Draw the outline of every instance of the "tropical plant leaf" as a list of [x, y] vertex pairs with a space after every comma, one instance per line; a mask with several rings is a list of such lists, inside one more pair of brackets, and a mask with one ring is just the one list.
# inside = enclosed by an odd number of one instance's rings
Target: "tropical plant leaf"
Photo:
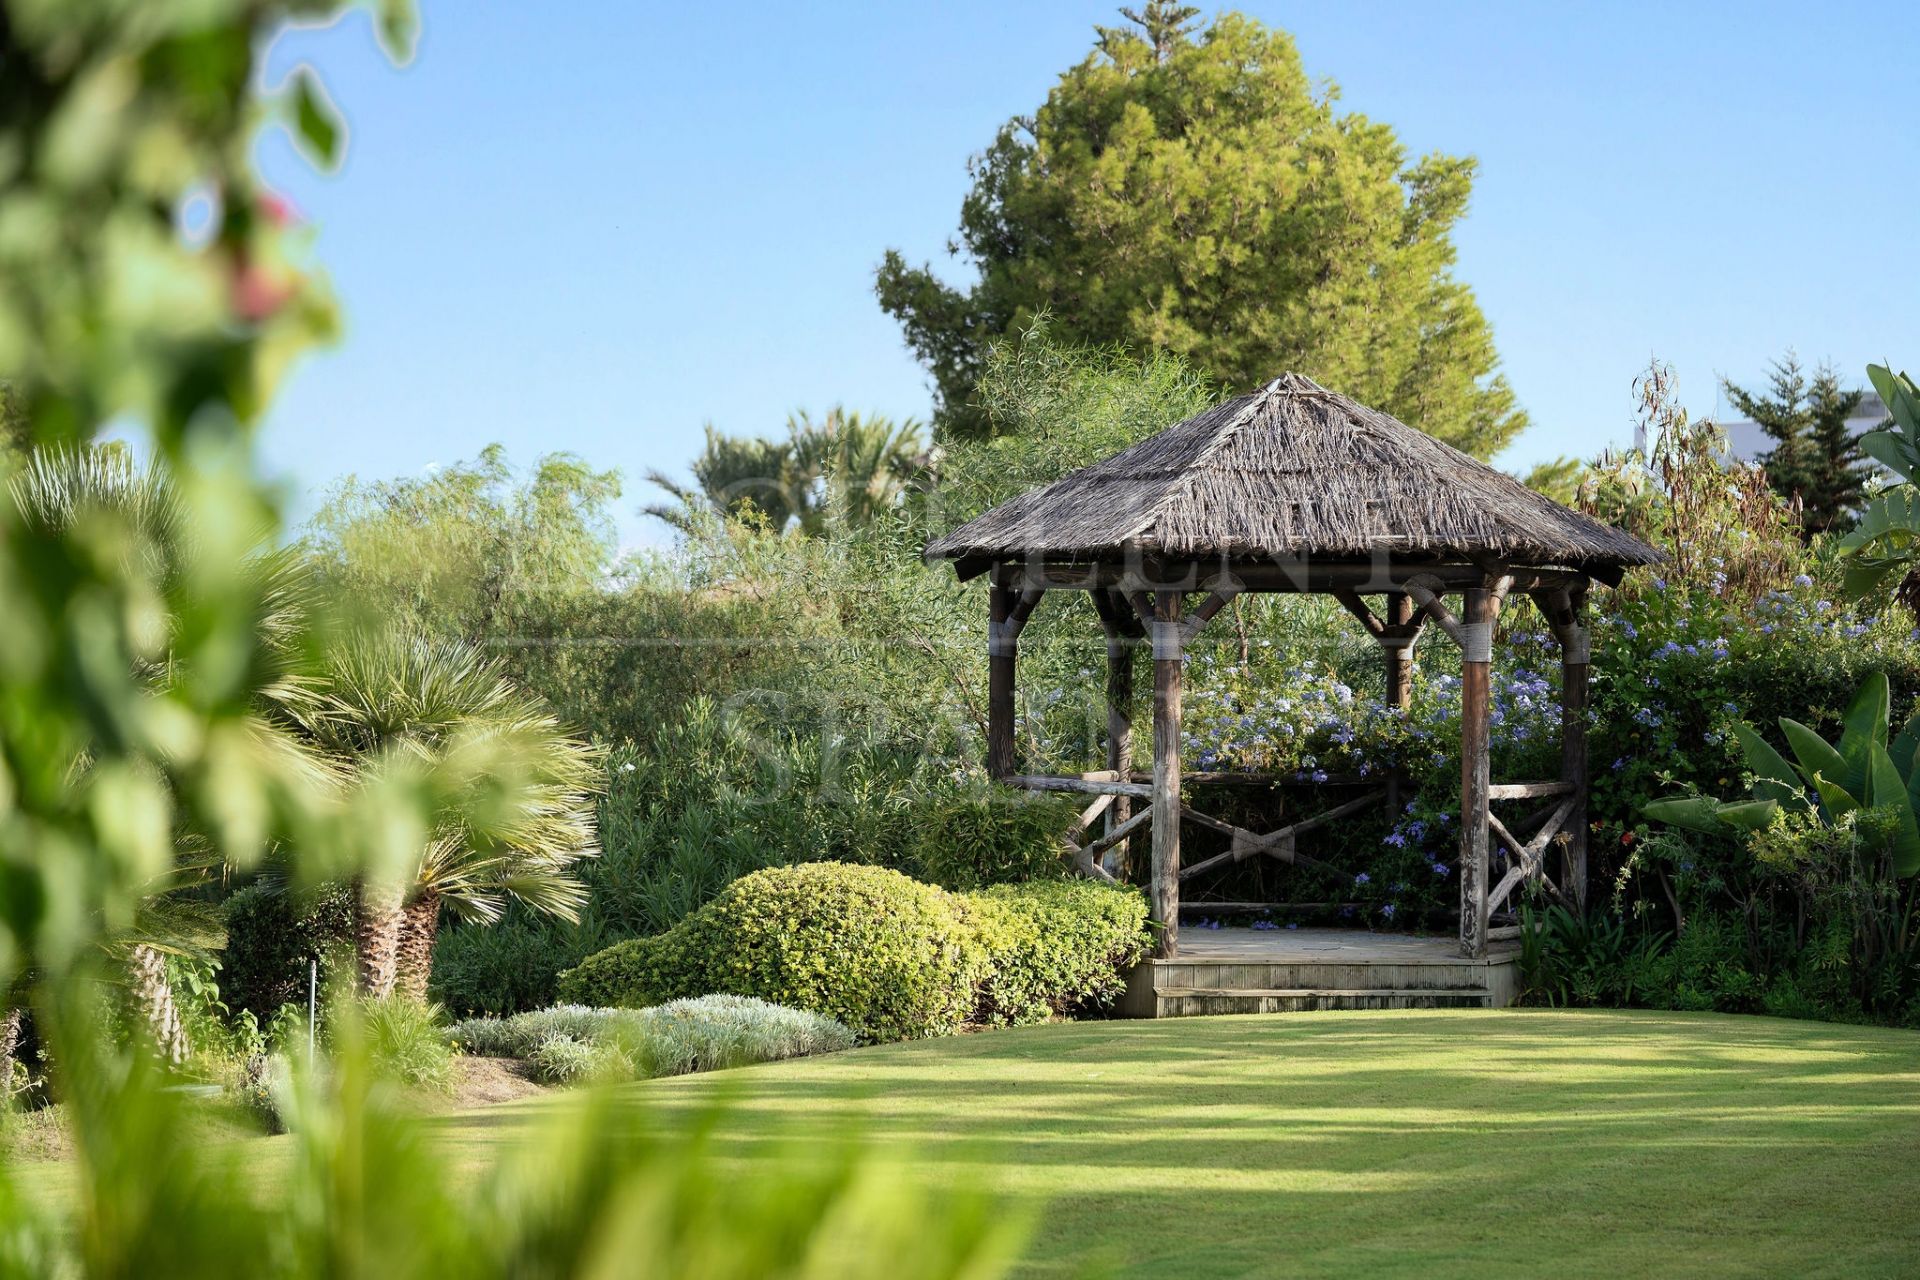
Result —
[[1780, 812], [1781, 807], [1775, 800], [1767, 799], [1723, 804], [1718, 807], [1716, 815], [1721, 822], [1744, 831], [1759, 831], [1769, 826]]
[[1912, 774], [1916, 750], [1920, 748], [1920, 714], [1915, 714], [1907, 723], [1889, 746], [1889, 755], [1901, 776], [1905, 778]]
[[1831, 778], [1844, 777], [1847, 763], [1840, 751], [1828, 743], [1809, 727], [1788, 717], [1780, 717], [1779, 724], [1800, 767], [1800, 775], [1805, 783], [1810, 783], [1817, 775], [1824, 774]]
[[1865, 433], [1858, 439], [1859, 446], [1866, 455], [1884, 464], [1911, 484], [1920, 470], [1920, 458], [1915, 457], [1913, 448], [1904, 435], [1892, 430], [1882, 429]]
[[1829, 822], [1861, 807], [1855, 795], [1839, 784], [1828, 781], [1823, 775], [1815, 774], [1813, 781]]
[[1748, 769], [1760, 778], [1772, 781], [1797, 790], [1805, 787], [1804, 781], [1791, 764], [1752, 727], [1744, 722], [1738, 722], [1733, 725], [1733, 731], [1741, 746]]
[[1896, 876], [1909, 876], [1920, 870], [1920, 821], [1916, 820], [1914, 806], [1889, 753], [1880, 744], [1874, 744], [1870, 751], [1868, 800], [1871, 807], [1892, 810], [1898, 822], [1892, 848], [1892, 861]]
[[1838, 748], [1847, 765], [1845, 774], [1840, 776], [1841, 784], [1855, 796], [1865, 794], [1872, 747], [1878, 746], [1884, 750], [1887, 739], [1890, 716], [1890, 687], [1888, 678], [1882, 670], [1867, 675], [1844, 716], [1844, 729]]
[[1727, 835], [1730, 829], [1720, 819], [1721, 803], [1711, 798], [1697, 796], [1662, 799], [1649, 802], [1642, 807], [1642, 814], [1652, 820], [1706, 834]]

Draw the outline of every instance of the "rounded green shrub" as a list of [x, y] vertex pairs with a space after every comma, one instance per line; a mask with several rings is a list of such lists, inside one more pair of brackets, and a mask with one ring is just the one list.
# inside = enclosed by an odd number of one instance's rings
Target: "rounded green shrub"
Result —
[[714, 993], [750, 996], [840, 1020], [865, 1040], [883, 1042], [951, 1033], [972, 1015], [990, 964], [986, 951], [959, 898], [884, 868], [827, 862], [768, 869], [736, 879], [719, 896], [662, 935], [622, 943], [590, 957], [560, 978], [560, 998], [584, 1004], [641, 1007]]
[[1146, 953], [1147, 901], [1138, 890], [1086, 880], [1045, 880], [996, 887], [963, 896], [964, 907], [990, 957], [989, 972], [981, 987], [975, 1017], [980, 1023], [1001, 1025], [1039, 1022], [1083, 1009], [1106, 1007], [1125, 990], [1125, 972]]

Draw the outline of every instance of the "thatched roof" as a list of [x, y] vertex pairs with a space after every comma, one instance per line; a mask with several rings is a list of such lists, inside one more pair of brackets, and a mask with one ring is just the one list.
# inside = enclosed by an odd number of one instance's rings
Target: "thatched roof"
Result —
[[1042, 558], [1078, 562], [1107, 560], [1131, 553], [1197, 558], [1312, 557], [1365, 561], [1381, 550], [1410, 558], [1442, 561], [1494, 557], [1509, 565], [1613, 568], [1658, 562], [1662, 556], [1640, 540], [1554, 502], [1511, 477], [1385, 414], [1289, 372], [1257, 392], [1224, 402], [1107, 459], [1005, 502], [928, 545], [927, 558]]

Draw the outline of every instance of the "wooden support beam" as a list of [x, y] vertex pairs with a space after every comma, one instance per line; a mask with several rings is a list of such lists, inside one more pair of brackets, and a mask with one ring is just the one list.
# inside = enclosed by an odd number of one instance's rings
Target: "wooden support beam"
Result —
[[1240, 593], [1238, 586], [1224, 585], [1211, 592], [1208, 596], [1182, 623], [1182, 645], [1189, 645], [1197, 638], [1208, 622]]
[[[1127, 610], [1126, 621], [1132, 624], [1130, 629], [1121, 622], [1126, 603], [1108, 592], [1094, 592], [1096, 603], [1104, 599], [1107, 604], [1101, 615], [1107, 631], [1106, 656], [1106, 686], [1107, 720], [1105, 750], [1107, 767], [1118, 779], [1131, 771], [1134, 691], [1134, 637], [1140, 634], [1138, 623]], [[1117, 878], [1125, 878], [1128, 862], [1129, 845], [1123, 841], [1110, 843], [1105, 870]], [[1107, 812], [1107, 836], [1112, 836], [1116, 828], [1126, 824], [1131, 817], [1131, 798], [1117, 797]]]
[[1384, 634], [1384, 624], [1372, 611], [1362, 598], [1352, 588], [1336, 588], [1329, 593], [1337, 601], [1365, 627], [1369, 634], [1377, 638]]
[[1109, 794], [1103, 794], [1095, 798], [1077, 817], [1067, 834], [1070, 840], [1077, 841], [1103, 812], [1110, 812], [1113, 805], [1122, 798]]
[[1153, 793], [1150, 786], [1101, 777], [1086, 777], [1035, 775], [1010, 775], [1000, 780], [1005, 784], [1020, 789], [1044, 792], [1123, 796], [1148, 799]]
[[1152, 837], [1151, 852], [1151, 916], [1159, 926], [1155, 947], [1156, 958], [1173, 958], [1178, 952], [1180, 853], [1180, 752], [1182, 705], [1182, 592], [1173, 590], [1156, 592], [1152, 633], [1154, 679], [1154, 778], [1151, 788]]
[[1268, 833], [1258, 833], [1190, 809], [1183, 816], [1188, 820], [1229, 835], [1233, 844], [1229, 850], [1183, 870], [1181, 879], [1186, 879], [1219, 865], [1239, 862], [1256, 854], [1272, 856], [1283, 862], [1325, 867], [1327, 864], [1300, 854], [1295, 846], [1297, 838], [1350, 814], [1378, 804], [1385, 792], [1377, 790], [1321, 813]]
[[1093, 878], [1115, 881], [1116, 877], [1097, 861], [1099, 855], [1126, 838], [1152, 818], [1151, 808], [1143, 810], [1084, 847], [1074, 845], [1071, 851], [1075, 865], [1084, 873]]
[[1538, 781], [1534, 782], [1491, 784], [1488, 789], [1489, 800], [1499, 800], [1551, 797], [1566, 795], [1574, 788], [1566, 781]]
[[1451, 613], [1432, 588], [1423, 582], [1409, 582], [1406, 587], [1407, 593], [1420, 607], [1424, 615], [1432, 620], [1446, 634], [1458, 644], [1463, 644], [1460, 620]]
[[1460, 949], [1464, 956], [1476, 959], [1486, 956], [1488, 909], [1490, 786], [1490, 690], [1491, 638], [1498, 611], [1498, 598], [1486, 588], [1470, 588], [1465, 594], [1463, 624], [1457, 628], [1463, 654], [1461, 696], [1462, 718], [1461, 862]]
[[[1123, 562], [1003, 561], [993, 565], [994, 582], [1008, 586], [1033, 586], [1053, 590], [1116, 589], [1126, 593], [1174, 590], [1184, 593], [1210, 592], [1228, 584], [1245, 592], [1324, 593], [1344, 587], [1362, 594], [1402, 591], [1414, 581], [1441, 595], [1490, 584], [1488, 569], [1476, 564], [1428, 562], [1338, 562], [1261, 557], [1188, 561], [1145, 559]], [[1557, 585], [1573, 587], [1585, 582], [1588, 575], [1575, 569], [1510, 569], [1513, 590], [1532, 590]]]
[[1524, 844], [1495, 817], [1489, 813], [1489, 827], [1515, 853], [1515, 861], [1501, 881], [1487, 896], [1488, 912], [1498, 909], [1515, 887], [1527, 879], [1538, 877], [1557, 896], [1563, 896], [1542, 873], [1546, 845], [1563, 827], [1574, 807], [1576, 796], [1566, 796], [1541, 827]]

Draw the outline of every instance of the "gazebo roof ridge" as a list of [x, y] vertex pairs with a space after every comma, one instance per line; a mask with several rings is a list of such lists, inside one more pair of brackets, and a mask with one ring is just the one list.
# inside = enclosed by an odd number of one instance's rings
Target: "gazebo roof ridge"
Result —
[[1614, 569], [1659, 562], [1660, 553], [1623, 531], [1560, 505], [1474, 457], [1297, 373], [1285, 373], [1251, 393], [1222, 402], [1108, 458], [1019, 495], [930, 543], [926, 558], [1104, 560], [1139, 554], [1205, 558], [1270, 556], [1369, 559], [1383, 551], [1418, 558], [1473, 560], [1489, 557], [1516, 564]]

